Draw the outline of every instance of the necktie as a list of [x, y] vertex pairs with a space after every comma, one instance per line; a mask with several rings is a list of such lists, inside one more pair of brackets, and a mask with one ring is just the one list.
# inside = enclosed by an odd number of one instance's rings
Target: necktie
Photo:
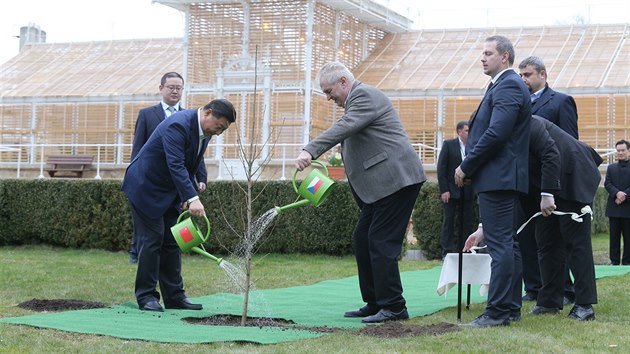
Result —
[[168, 108], [167, 106], [167, 111], [171, 113], [169, 113], [168, 112], [167, 117], [169, 117], [175, 112], [175, 108], [173, 106], [169, 106]]
[[199, 141], [198, 154], [202, 152], [201, 151], [205, 142], [206, 138], [205, 136], [201, 136]]
[[493, 86], [495, 84], [491, 81], [488, 86], [487, 89], [488, 92]]

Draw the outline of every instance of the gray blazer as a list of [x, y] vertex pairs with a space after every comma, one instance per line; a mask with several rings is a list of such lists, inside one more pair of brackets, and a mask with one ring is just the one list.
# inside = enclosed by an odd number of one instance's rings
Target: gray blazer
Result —
[[346, 101], [344, 115], [327, 130], [309, 143], [304, 149], [316, 158], [341, 142], [341, 151], [349, 183], [362, 202], [369, 204], [392, 194], [407, 186], [423, 182], [426, 180], [421, 161], [410, 141], [395, 109], [386, 95], [374, 87], [355, 81]]

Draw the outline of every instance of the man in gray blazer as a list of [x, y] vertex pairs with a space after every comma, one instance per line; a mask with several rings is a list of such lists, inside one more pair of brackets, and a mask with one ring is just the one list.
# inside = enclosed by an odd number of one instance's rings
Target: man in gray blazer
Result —
[[344, 115], [327, 130], [306, 145], [295, 161], [296, 166], [300, 171], [310, 165], [313, 160], [341, 142], [341, 151], [349, 184], [360, 210], [359, 219], [353, 234], [361, 295], [366, 305], [357, 310], [345, 312], [344, 317], [363, 317], [362, 323], [375, 323], [409, 318], [406, 306], [398, 266], [398, 259], [411, 213], [422, 184], [426, 179], [419, 156], [413, 147], [391, 102], [381, 91], [356, 80], [347, 67], [337, 61], [323, 65], [318, 74], [320, 86], [327, 99], [344, 108]]

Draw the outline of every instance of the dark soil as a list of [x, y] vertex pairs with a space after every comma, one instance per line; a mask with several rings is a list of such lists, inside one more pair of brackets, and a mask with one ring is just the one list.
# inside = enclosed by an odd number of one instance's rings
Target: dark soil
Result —
[[[438, 335], [458, 331], [461, 329], [455, 324], [441, 323], [430, 325], [415, 325], [398, 322], [386, 322], [386, 323], [374, 325], [369, 325], [359, 330], [358, 334], [371, 336], [391, 338], [410, 336], [415, 336]], [[107, 307], [105, 304], [98, 302], [68, 299], [53, 299], [49, 300], [41, 299], [33, 299], [19, 304], [18, 307], [29, 310], [41, 312], [46, 312], [103, 308]], [[245, 326], [254, 327], [279, 327], [285, 329], [305, 330], [323, 333], [334, 333], [344, 329], [330, 327], [312, 327], [296, 325], [293, 321], [280, 318], [254, 317], [248, 317]], [[232, 315], [215, 315], [213, 316], [198, 318], [189, 317], [182, 320], [192, 324], [212, 326], [240, 326], [241, 317]]]
[[441, 323], [429, 325], [416, 325], [406, 324], [399, 322], [388, 322], [378, 325], [372, 325], [362, 328], [359, 333], [365, 335], [390, 338], [410, 336], [416, 336], [437, 335], [459, 331], [460, 329], [458, 325], [446, 323]]
[[[387, 322], [382, 324], [365, 326], [358, 333], [361, 335], [365, 335], [391, 338], [409, 336], [415, 336], [438, 335], [457, 331], [461, 330], [456, 324], [442, 323], [424, 326], [420, 325], [414, 325], [397, 322]], [[294, 321], [278, 318], [264, 318], [248, 317], [245, 326], [258, 327], [280, 327], [286, 329], [290, 329], [305, 330], [324, 333], [332, 333], [343, 330], [339, 328], [297, 326]], [[197, 318], [189, 317], [182, 320], [192, 324], [212, 326], [240, 326], [241, 317], [232, 315], [217, 315], [209, 317]]]
[[[248, 317], [245, 323], [245, 327], [280, 327], [286, 329], [308, 330], [309, 331], [325, 333], [333, 333], [339, 331], [339, 328], [325, 327], [312, 327], [296, 325], [293, 321], [280, 318], [254, 317]], [[182, 320], [192, 324], [212, 326], [241, 326], [241, 316], [229, 315], [215, 315], [213, 316], [198, 318], [189, 317]]]
[[48, 300], [44, 299], [34, 299], [18, 304], [18, 307], [29, 310], [41, 312], [54, 311], [77, 310], [101, 308], [107, 307], [105, 304], [98, 302], [79, 300], [55, 299]]

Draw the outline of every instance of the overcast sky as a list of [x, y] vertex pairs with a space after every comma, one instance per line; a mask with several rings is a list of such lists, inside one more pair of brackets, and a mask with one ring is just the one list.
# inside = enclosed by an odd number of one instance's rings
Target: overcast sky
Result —
[[[167, 6], [146, 0], [16, 0], [3, 2], [0, 14], [0, 64], [18, 54], [20, 27], [34, 23], [47, 33], [47, 43], [121, 39], [183, 37], [184, 18], [180, 12]], [[578, 22], [589, 23], [630, 23], [630, 0], [538, 0], [520, 1], [488, 0], [481, 2], [466, 0], [416, 1], [412, 0], [375, 0], [414, 20], [414, 28], [450, 28], [532, 26], [569, 24]]]

